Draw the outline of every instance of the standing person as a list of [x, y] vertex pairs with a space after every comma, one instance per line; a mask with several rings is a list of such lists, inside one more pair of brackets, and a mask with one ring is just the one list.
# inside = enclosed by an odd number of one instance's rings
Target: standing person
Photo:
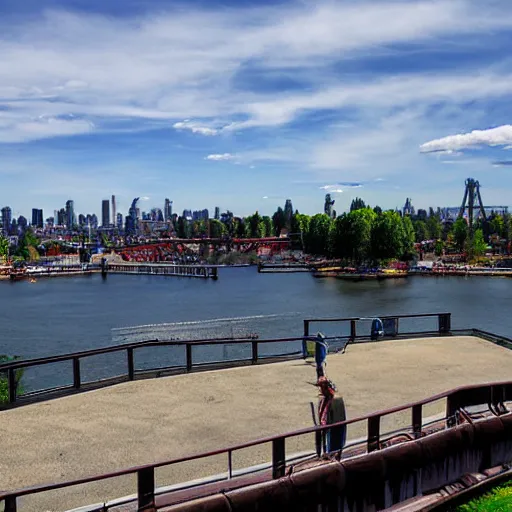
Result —
[[328, 345], [325, 340], [325, 336], [322, 332], [318, 332], [315, 341], [315, 359], [317, 375], [317, 380], [325, 376], [326, 357], [328, 352]]
[[[346, 413], [343, 398], [335, 396], [337, 390], [335, 384], [324, 376], [318, 379], [317, 387], [319, 387], [320, 397], [318, 404], [318, 422], [320, 426], [324, 426], [344, 421], [346, 420]], [[323, 452], [327, 453], [342, 450], [346, 440], [346, 426], [342, 425], [334, 428], [323, 431], [322, 438], [322, 444]]]

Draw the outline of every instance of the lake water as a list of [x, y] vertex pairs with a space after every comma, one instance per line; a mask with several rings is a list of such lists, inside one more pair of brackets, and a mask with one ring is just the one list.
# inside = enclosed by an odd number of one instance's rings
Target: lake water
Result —
[[[301, 336], [303, 317], [340, 317], [439, 312], [452, 312], [452, 328], [476, 327], [507, 336], [512, 333], [512, 279], [483, 277], [411, 277], [407, 279], [381, 281], [351, 282], [332, 279], [315, 279], [309, 273], [286, 274], [258, 274], [255, 267], [219, 269], [219, 281], [151, 276], [109, 275], [105, 281], [99, 275], [71, 278], [39, 279], [36, 283], [22, 282], [0, 282], [0, 318], [2, 329], [0, 340], [0, 353], [30, 358], [102, 347], [146, 337], [164, 339], [166, 334], [185, 336], [197, 330], [198, 324], [185, 324], [156, 327], [132, 328], [138, 326], [211, 320], [203, 337], [255, 332], [262, 338]], [[67, 378], [70, 365], [61, 363], [59, 369], [28, 369], [25, 379], [30, 389], [37, 378], [53, 384], [56, 378]], [[82, 372], [86, 379], [101, 376], [120, 363], [112, 356], [98, 356], [98, 360], [87, 363]], [[155, 356], [141, 353], [137, 357], [137, 368], [145, 368]], [[174, 349], [162, 359], [182, 360], [185, 354]], [[332, 328], [325, 324], [314, 327], [329, 333]], [[222, 358], [236, 357], [236, 353], [224, 350]], [[437, 326], [432, 319], [430, 324], [417, 324], [421, 328]], [[213, 355], [205, 352], [200, 357], [206, 360]], [[268, 347], [269, 354], [277, 350]]]

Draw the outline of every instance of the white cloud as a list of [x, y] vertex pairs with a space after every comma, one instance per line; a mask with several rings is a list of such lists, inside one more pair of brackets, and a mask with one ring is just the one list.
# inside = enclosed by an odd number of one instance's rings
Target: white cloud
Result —
[[488, 146], [497, 146], [508, 145], [512, 143], [512, 125], [504, 125], [499, 127], [483, 130], [475, 130], [471, 132], [462, 134], [452, 135], [438, 139], [432, 140], [421, 145], [419, 150], [424, 153], [435, 152], [442, 152], [445, 154], [452, 154], [458, 150], [485, 145]]
[[[137, 18], [115, 18], [98, 15], [50, 10], [39, 18], [23, 21], [8, 19], [0, 20], [0, 97], [11, 111], [11, 137], [3, 130], [0, 134], [0, 142], [9, 138], [33, 140], [38, 134], [30, 126], [31, 120], [44, 113], [55, 117], [70, 114], [93, 121], [96, 130], [114, 129], [109, 122], [135, 118], [146, 129], [173, 124], [174, 128], [205, 135], [252, 126], [277, 126], [288, 122], [305, 110], [351, 106], [365, 107], [406, 105], [420, 101], [464, 101], [512, 92], [512, 77], [483, 70], [474, 74], [455, 73], [450, 76], [432, 76], [423, 74], [376, 80], [362, 84], [345, 77], [342, 82], [332, 75], [332, 63], [363, 56], [373, 56], [398, 43], [430, 43], [446, 36], [486, 34], [490, 31], [512, 26], [509, 3], [498, 1], [482, 10], [478, 2], [471, 0], [427, 0], [411, 2], [386, 0], [375, 2], [351, 3], [332, 1], [214, 10], [194, 8], [178, 9]], [[308, 88], [308, 93], [266, 93], [258, 88], [259, 78], [276, 69], [289, 72]], [[236, 87], [237, 79], [247, 69], [254, 78], [243, 90]], [[60, 130], [44, 131], [46, 137], [60, 135]], [[201, 122], [185, 121], [196, 118]]]
[[225, 153], [221, 154], [211, 154], [204, 158], [207, 160], [216, 161], [220, 161], [231, 160], [235, 158], [235, 156], [229, 153]]
[[207, 136], [212, 136], [218, 134], [218, 130], [214, 128], [199, 125], [189, 120], [185, 120], [181, 122], [177, 122], [173, 124], [173, 128], [180, 130], [189, 130], [193, 133], [195, 133]]

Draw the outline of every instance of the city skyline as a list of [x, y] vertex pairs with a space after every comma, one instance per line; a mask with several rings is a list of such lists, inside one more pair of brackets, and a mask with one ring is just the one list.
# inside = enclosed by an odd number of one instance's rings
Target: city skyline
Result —
[[496, 0], [484, 7], [475, 0], [462, 0], [279, 2], [192, 1], [185, 4], [164, 0], [154, 2], [81, 0], [4, 0], [0, 6], [0, 173], [3, 187], [0, 202], [29, 217], [33, 206], [49, 212], [72, 197], [80, 211], [98, 212], [99, 195], [118, 197], [117, 209], [126, 215], [133, 197], [149, 198], [152, 205], [161, 204], [161, 190], [166, 190], [186, 208], [213, 208], [220, 204], [243, 216], [257, 211], [269, 215], [290, 196], [299, 212], [316, 213], [328, 191], [338, 204], [348, 205], [356, 195], [385, 208], [401, 207], [408, 195], [419, 205], [451, 204], [459, 195], [460, 183], [468, 176], [479, 176], [488, 204], [507, 204], [512, 186], [511, 66], [508, 45], [512, 25], [512, 5], [507, 0]]

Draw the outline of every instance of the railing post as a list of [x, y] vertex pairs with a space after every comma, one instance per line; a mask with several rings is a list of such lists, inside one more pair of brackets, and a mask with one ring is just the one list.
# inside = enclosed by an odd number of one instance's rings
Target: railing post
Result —
[[353, 341], [355, 340], [357, 335], [356, 328], [356, 320], [351, 320], [350, 323], [350, 340]]
[[412, 407], [412, 423], [413, 431], [415, 438], [420, 437], [422, 430], [422, 404], [417, 404]]
[[275, 479], [283, 477], [285, 474], [286, 463], [285, 444], [285, 437], [280, 437], [272, 440], [272, 478]]
[[9, 368], [8, 371], [8, 377], [9, 397], [9, 401], [10, 403], [14, 403], [16, 402], [17, 394], [17, 387], [16, 382], [15, 369], [13, 368]]
[[379, 449], [380, 433], [380, 416], [373, 416], [368, 418], [368, 427], [367, 449], [368, 453]]
[[450, 312], [445, 314], [439, 314], [438, 317], [438, 327], [439, 333], [445, 334], [450, 332], [451, 330], [451, 316]]
[[7, 512], [17, 512], [17, 500], [15, 496], [10, 496], [5, 499], [4, 511]]
[[302, 342], [303, 358], [306, 359], [307, 357], [307, 342], [306, 340], [308, 336], [309, 338], [309, 320], [305, 319], [303, 321], [304, 326], [303, 331], [304, 332], [303, 337], [304, 335]]
[[258, 360], [258, 342], [255, 340], [253, 340], [252, 343], [252, 364], [256, 364]]
[[79, 389], [81, 386], [80, 364], [80, 360], [78, 357], [74, 357], [73, 360], [73, 384], [75, 389]]
[[188, 342], [186, 345], [186, 366], [187, 372], [190, 372], [192, 369], [192, 347]]
[[134, 356], [133, 352], [134, 352], [133, 348], [128, 348], [127, 351], [128, 374], [129, 381], [130, 380], [134, 380]]
[[155, 510], [155, 502], [154, 489], [155, 485], [154, 468], [153, 467], [142, 469], [137, 472], [137, 482], [138, 512], [151, 512]]

